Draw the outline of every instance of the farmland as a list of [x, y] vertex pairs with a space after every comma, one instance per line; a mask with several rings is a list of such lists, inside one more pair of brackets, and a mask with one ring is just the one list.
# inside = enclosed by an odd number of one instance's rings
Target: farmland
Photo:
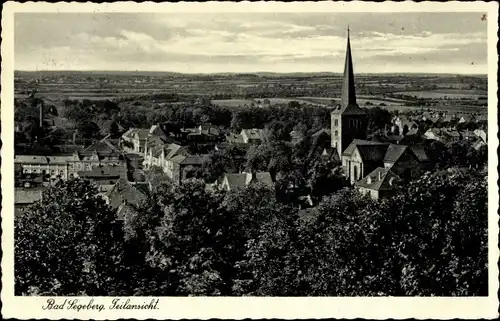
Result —
[[431, 99], [479, 99], [487, 96], [487, 92], [483, 91], [467, 90], [437, 90], [433, 91], [411, 91], [395, 92], [394, 94], [413, 96], [418, 98]]
[[[61, 105], [64, 100], [105, 100], [139, 102], [159, 104], [166, 103], [187, 103], [199, 98], [210, 99], [214, 105], [236, 108], [246, 106], [263, 106], [264, 99], [271, 105], [285, 105], [292, 101], [311, 106], [331, 106], [337, 103], [341, 92], [341, 75], [331, 73], [287, 74], [258, 73], [254, 74], [216, 74], [210, 75], [198, 74], [152, 73], [128, 72], [15, 72], [15, 97], [22, 99], [33, 93], [38, 97], [52, 101], [56, 106]], [[424, 108], [428, 109], [480, 113], [486, 113], [486, 104], [487, 80], [485, 76], [421, 75], [375, 75], [359, 74], [356, 79], [356, 88], [358, 96], [358, 104], [363, 107], [379, 107], [391, 110], [411, 110]]]

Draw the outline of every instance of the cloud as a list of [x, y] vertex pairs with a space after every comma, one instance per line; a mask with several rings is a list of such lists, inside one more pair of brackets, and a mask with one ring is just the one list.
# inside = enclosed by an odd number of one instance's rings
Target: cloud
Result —
[[[345, 50], [345, 25], [351, 23], [351, 42], [356, 69], [373, 71], [383, 65], [392, 63], [403, 71], [412, 68], [418, 63], [429, 65], [428, 61], [443, 64], [469, 66], [471, 57], [480, 65], [486, 63], [486, 26], [478, 24], [473, 15], [457, 14], [440, 15], [432, 14], [327, 14], [317, 13], [289, 14], [285, 13], [265, 14], [226, 13], [166, 14], [24, 14], [16, 17], [15, 52], [17, 69], [65, 69], [113, 69], [117, 68], [182, 71], [187, 68], [217, 72], [238, 69], [280, 71], [295, 71], [294, 68], [341, 72]], [[447, 24], [442, 23], [446, 17]]]

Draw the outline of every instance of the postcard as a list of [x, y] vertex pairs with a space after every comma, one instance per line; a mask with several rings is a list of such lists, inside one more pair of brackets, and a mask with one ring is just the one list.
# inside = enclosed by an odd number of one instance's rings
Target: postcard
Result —
[[298, 319], [334, 318], [407, 319], [498, 318], [498, 188], [497, 59], [498, 3], [379, 2], [320, 2], [74, 3], [6, 2], [2, 17], [1, 131], [2, 237], [2, 316], [11, 318], [76, 319]]

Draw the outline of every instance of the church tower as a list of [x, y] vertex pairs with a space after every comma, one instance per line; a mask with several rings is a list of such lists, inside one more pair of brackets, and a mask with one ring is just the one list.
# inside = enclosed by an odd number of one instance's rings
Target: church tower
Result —
[[354, 139], [366, 139], [367, 121], [365, 112], [358, 105], [356, 101], [354, 76], [349, 33], [349, 28], [347, 34], [347, 45], [342, 87], [341, 101], [340, 105], [333, 110], [331, 114], [331, 146], [336, 149], [341, 160], [343, 152]]

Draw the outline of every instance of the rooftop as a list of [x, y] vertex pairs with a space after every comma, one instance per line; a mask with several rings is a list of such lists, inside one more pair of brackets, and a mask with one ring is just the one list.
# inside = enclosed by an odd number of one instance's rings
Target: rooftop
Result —
[[381, 167], [379, 167], [363, 178], [355, 183], [356, 186], [362, 187], [373, 190], [392, 190], [400, 180], [398, 176], [389, 169]]

